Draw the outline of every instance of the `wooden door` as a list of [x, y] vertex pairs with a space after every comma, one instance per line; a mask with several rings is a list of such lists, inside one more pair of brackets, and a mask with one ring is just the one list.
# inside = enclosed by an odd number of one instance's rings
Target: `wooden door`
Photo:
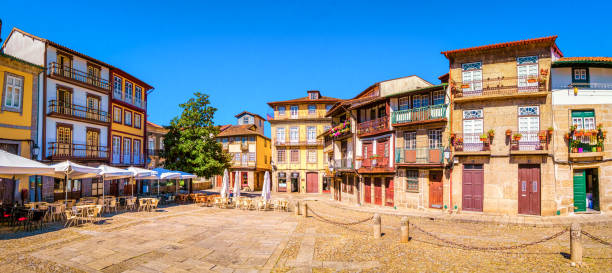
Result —
[[378, 155], [377, 159], [377, 163], [376, 166], [380, 167], [384, 167], [388, 166], [389, 154], [389, 143], [388, 139], [383, 139], [385, 140], [378, 140], [376, 148], [377, 148], [376, 153]]
[[394, 182], [392, 177], [386, 177], [385, 180], [385, 205], [388, 206], [393, 207], [394, 205]]
[[371, 165], [371, 158], [373, 154], [372, 152], [373, 146], [373, 144], [371, 143], [364, 143], [363, 146], [363, 151], [362, 156], [363, 154], [362, 166], [365, 167], [370, 167]]
[[382, 205], [382, 182], [380, 177], [375, 177], [374, 180], [374, 204], [378, 205]]
[[100, 108], [100, 98], [91, 96], [87, 96], [87, 118], [96, 120], [100, 120], [99, 110]]
[[364, 202], [368, 204], [371, 203], [371, 196], [372, 192], [371, 187], [371, 178], [369, 177], [364, 177]]
[[465, 164], [463, 169], [462, 186], [462, 204], [463, 210], [470, 211], [482, 211], [483, 209], [484, 174], [483, 169], [483, 165], [479, 164]]
[[314, 172], [310, 172], [306, 174], [306, 192], [309, 193], [318, 193], [318, 173]]
[[86, 152], [86, 156], [90, 158], [98, 157], [99, 137], [99, 131], [91, 130], [87, 130], [86, 135], [86, 145], [87, 143]]
[[0, 201], [4, 204], [13, 204], [14, 200], [15, 182], [13, 179], [0, 178]]
[[57, 144], [56, 151], [54, 151], [54, 155], [61, 156], [69, 156], [73, 153], [71, 148], [72, 144], [72, 128], [67, 126], [58, 126], [56, 129], [56, 138]]
[[57, 94], [58, 112], [67, 115], [72, 115], [72, 104], [71, 106], [72, 100], [72, 94], [70, 91], [62, 89], [58, 89]]
[[521, 214], [540, 215], [540, 191], [541, 187], [540, 178], [540, 165], [519, 165], [518, 174], [518, 213]]
[[579, 212], [586, 211], [587, 204], [586, 203], [586, 177], [585, 170], [583, 169], [581, 170], [574, 170], [573, 179], [574, 201], [574, 211]]
[[443, 204], [443, 190], [442, 175], [442, 171], [430, 171], [429, 176], [429, 203], [431, 208], [436, 208], [441, 209]]

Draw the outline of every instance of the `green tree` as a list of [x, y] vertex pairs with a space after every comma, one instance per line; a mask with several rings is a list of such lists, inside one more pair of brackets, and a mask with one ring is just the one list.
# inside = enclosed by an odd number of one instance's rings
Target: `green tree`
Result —
[[165, 148], [163, 154], [165, 158], [164, 166], [169, 169], [179, 170], [195, 174], [201, 177], [209, 177], [223, 173], [224, 169], [229, 168], [231, 157], [228, 153], [224, 152], [221, 145], [215, 140], [215, 136], [219, 133], [218, 127], [214, 126], [213, 119], [215, 112], [218, 110], [210, 105], [209, 95], [196, 92], [195, 97], [190, 99], [185, 103], [179, 105], [183, 110], [180, 117], [175, 117], [171, 122], [169, 130], [164, 139], [164, 144]]

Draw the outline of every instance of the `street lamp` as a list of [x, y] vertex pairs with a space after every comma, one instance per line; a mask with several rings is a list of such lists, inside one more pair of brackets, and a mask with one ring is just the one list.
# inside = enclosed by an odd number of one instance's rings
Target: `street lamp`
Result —
[[36, 143], [33, 143], [32, 149], [31, 154], [32, 152], [32, 159], [37, 159], [39, 152], [40, 148], [39, 147]]
[[451, 162], [451, 151], [448, 145], [444, 150], [444, 157], [449, 165]]

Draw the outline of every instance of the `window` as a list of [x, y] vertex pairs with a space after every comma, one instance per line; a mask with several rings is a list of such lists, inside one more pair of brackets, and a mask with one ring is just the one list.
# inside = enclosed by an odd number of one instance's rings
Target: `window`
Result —
[[24, 78], [13, 74], [5, 73], [4, 84], [4, 94], [3, 99], [2, 110], [7, 111], [21, 112], [24, 81]]
[[483, 143], [480, 139], [480, 136], [483, 132], [483, 112], [482, 108], [477, 110], [463, 110], [463, 122], [464, 144], [464, 150], [470, 150], [475, 151], [479, 150], [483, 147]]
[[86, 153], [88, 157], [98, 157], [98, 148], [100, 144], [100, 129], [88, 128], [86, 130]]
[[154, 150], [155, 148], [155, 141], [154, 137], [149, 137], [148, 140], [148, 149], [150, 150]]
[[317, 163], [317, 151], [315, 150], [309, 150], [308, 153], [308, 163]]
[[291, 127], [290, 130], [290, 142], [293, 143], [298, 143], [299, 141], [299, 127]]
[[164, 139], [165, 138], [161, 137], [160, 136], [159, 143], [160, 141], [159, 148], [163, 150], [164, 148]]
[[285, 150], [277, 150], [277, 162], [279, 163], [283, 163], [285, 162], [286, 154]]
[[438, 149], [442, 147], [442, 131], [443, 130], [439, 129], [428, 130], [429, 148], [430, 149]]
[[256, 153], [252, 152], [248, 154], [248, 161], [255, 161], [255, 154]]
[[279, 116], [284, 116], [285, 114], [285, 110], [286, 110], [285, 106], [278, 106], [278, 112]]
[[414, 95], [413, 98], [413, 108], [420, 108], [421, 106], [421, 96], [419, 95]]
[[332, 107], [334, 105], [328, 104], [325, 106], [326, 111], [329, 111]]
[[[134, 139], [133, 144], [133, 154], [135, 158], [140, 158], [141, 154], [141, 140]], [[137, 164], [140, 162], [133, 162]]]
[[115, 76], [114, 75], [113, 86], [113, 94], [116, 99], [122, 99], [122, 86], [123, 88], [122, 82], [122, 78]]
[[589, 81], [589, 72], [588, 68], [572, 68], [572, 75], [573, 75], [572, 79], [572, 83], [588, 83]]
[[121, 137], [117, 136], [112, 136], [112, 162], [115, 163], [120, 163], [121, 147]]
[[324, 128], [325, 133], [326, 132], [330, 130], [331, 129], [331, 125], [325, 125]]
[[413, 192], [418, 192], [418, 171], [416, 170], [406, 170], [406, 191]]
[[250, 120], [249, 116], [245, 116], [243, 119], [243, 123], [241, 124], [250, 124]]
[[482, 91], [482, 62], [476, 62], [474, 63], [468, 63], [462, 64], [462, 86], [464, 95], [480, 94]]
[[18, 155], [20, 154], [20, 149], [19, 144], [9, 143], [4, 143], [0, 142], [0, 150], [3, 150], [13, 154]]
[[299, 150], [291, 150], [291, 155], [290, 153], [291, 159], [290, 157], [291, 163], [299, 163]]
[[298, 106], [291, 106], [290, 108], [291, 114], [291, 118], [298, 118]]
[[286, 128], [280, 127], [276, 129], [276, 142], [279, 143], [285, 143], [286, 140], [285, 129]]
[[137, 113], [135, 113], [134, 116], [134, 127], [137, 128], [141, 128], [141, 115]]
[[314, 115], [316, 112], [316, 105], [308, 105], [308, 114], [310, 115]]
[[124, 100], [127, 102], [132, 103], [133, 95], [133, 84], [130, 82], [126, 81], [125, 84], [125, 95]]
[[88, 63], [87, 66], [87, 81], [88, 83], [93, 85], [100, 86], [101, 70], [99, 66]]
[[312, 126], [308, 126], [310, 127], [307, 127], [307, 139], [308, 143], [315, 143], [316, 141], [316, 127]]
[[[255, 141], [255, 137], [253, 136], [249, 136], [248, 140], [249, 138], [249, 141], [254, 142]], [[264, 143], [265, 145], [265, 142]]]
[[422, 95], [421, 98], [421, 107], [426, 107], [430, 104], [429, 101], [429, 95], [425, 94], [427, 95]]
[[240, 158], [240, 153], [235, 153], [234, 156], [234, 161], [235, 161], [239, 162], [241, 157]]
[[56, 149], [52, 151], [55, 155], [63, 155], [67, 156], [72, 155], [72, 126], [65, 124], [56, 124], [56, 138], [57, 144]]
[[318, 93], [316, 92], [313, 92], [309, 93], [309, 95], [310, 99], [314, 100], [318, 99]]
[[444, 91], [436, 91], [434, 92], [433, 93], [433, 105], [437, 105], [444, 104], [445, 102]]
[[118, 107], [113, 107], [113, 121], [116, 123], [122, 123], [122, 109]]
[[410, 107], [410, 97], [403, 97], [399, 99], [398, 104], [398, 109], [399, 111], [408, 110]]
[[131, 139], [123, 137], [123, 161], [122, 161], [125, 165], [125, 163], [129, 164], [130, 162], [130, 155], [132, 151], [131, 148]]
[[595, 122], [595, 118], [594, 111], [592, 110], [575, 110], [571, 112], [572, 120], [572, 125], [576, 126], [576, 130], [581, 130], [579, 129], [588, 130], [592, 130], [596, 129]]
[[416, 148], [416, 132], [412, 131], [414, 132], [405, 132], [404, 135], [404, 148], [407, 150], [415, 150]]
[[132, 124], [132, 112], [130, 111], [124, 111], [124, 124], [128, 126], [131, 126]]
[[142, 88], [138, 86], [136, 86], [135, 89], [135, 105], [141, 107], [142, 105]]
[[519, 92], [524, 91], [530, 91], [534, 89], [537, 90], [538, 86], [538, 79], [537, 81], [539, 71], [538, 66], [538, 56], [530, 56], [528, 57], [517, 57], [517, 62], [518, 88]]

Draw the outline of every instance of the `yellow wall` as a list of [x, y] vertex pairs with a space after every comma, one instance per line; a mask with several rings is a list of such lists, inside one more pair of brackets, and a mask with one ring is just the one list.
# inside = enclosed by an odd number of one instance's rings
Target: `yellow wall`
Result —
[[[271, 169], [270, 159], [271, 155], [271, 141], [261, 136], [257, 136], [256, 139], [256, 167], [259, 169], [265, 169], [267, 170]], [[264, 156], [266, 160], [265, 161], [264, 163]]]
[[[33, 83], [34, 77], [32, 73], [39, 70], [34, 68], [10, 59], [0, 56], [0, 98], [4, 98], [4, 82], [6, 73], [14, 74], [23, 77], [24, 82], [22, 96], [23, 94], [21, 113], [8, 111], [0, 111], [0, 123], [6, 125], [21, 126], [30, 128], [32, 125], [32, 109]], [[36, 139], [32, 139], [31, 130], [27, 129], [23, 129], [0, 127], [0, 138], [10, 140], [31, 140], [36, 141]], [[20, 141], [20, 155], [30, 159], [31, 146], [29, 141]], [[19, 69], [20, 67], [24, 67], [24, 69]]]
[[[332, 105], [335, 103], [318, 103], [320, 104], [312, 103], [308, 103], [304, 104], [298, 104], [298, 119], [318, 117], [319, 118], [324, 117], [326, 113], [326, 105]], [[279, 105], [274, 107], [274, 120], [285, 119], [290, 119], [291, 115], [290, 107], [297, 104], [286, 104], [285, 107], [285, 115], [279, 115], [278, 109]], [[308, 106], [313, 104], [317, 106], [317, 110], [315, 114], [308, 114]]]
[[[113, 141], [112, 140], [112, 136], [120, 136], [121, 138], [121, 145], [120, 149], [124, 148], [123, 147], [123, 141], [126, 137], [127, 138], [131, 139], [131, 145], [132, 151], [129, 151], [131, 155], [134, 148], [134, 140], [140, 140], [140, 155], [141, 153], [144, 157], [144, 150], [146, 146], [145, 140], [143, 137], [139, 137], [114, 131], [112, 131], [111, 134], [111, 139], [109, 142], [109, 146], [112, 150], [112, 145]], [[123, 154], [123, 151], [120, 153]]]
[[[112, 103], [112, 107], [108, 110], [113, 116], [114, 114], [114, 108], [117, 107], [121, 108], [122, 118], [120, 123], [114, 122], [114, 116], [112, 118], [111, 130], [114, 130], [123, 132], [144, 137], [145, 126], [145, 112], [138, 111], [132, 108], [125, 107], [116, 103]], [[126, 109], [132, 112], [132, 125], [130, 126], [124, 125], [125, 111]], [[141, 128], [135, 128], [134, 126], [135, 114], [140, 114], [141, 118], [140, 125]]]

